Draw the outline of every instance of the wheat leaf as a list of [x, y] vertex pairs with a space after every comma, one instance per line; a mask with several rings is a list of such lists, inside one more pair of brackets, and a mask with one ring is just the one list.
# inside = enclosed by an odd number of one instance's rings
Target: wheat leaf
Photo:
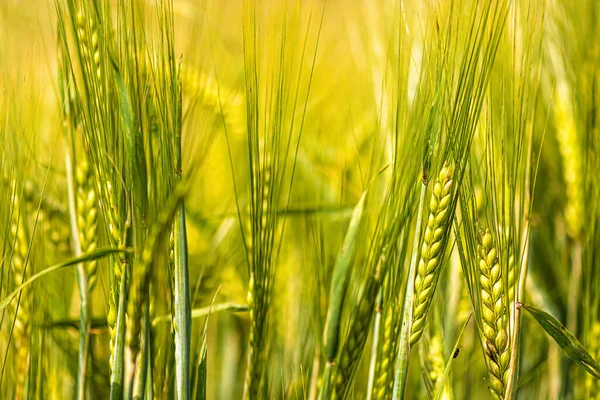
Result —
[[354, 209], [352, 215], [344, 240], [343, 244], [335, 263], [331, 286], [331, 302], [326, 321], [326, 327], [324, 335], [325, 351], [329, 360], [333, 360], [336, 355], [339, 343], [339, 326], [343, 302], [347, 285], [347, 273], [355, 252], [356, 237], [358, 233], [364, 209], [367, 190], [362, 195]]
[[521, 303], [517, 303], [517, 306], [525, 309], [555, 341], [571, 359], [584, 368], [588, 372], [595, 377], [600, 379], [600, 366], [571, 332], [559, 321], [551, 315], [539, 308]]
[[48, 267], [34, 275], [17, 288], [0, 302], [0, 310], [4, 309], [22, 290], [40, 278], [51, 273], [63, 268], [79, 264], [80, 263], [96, 260], [112, 254], [132, 252], [128, 249], [100, 249], [100, 250], [78, 257], [72, 258], [64, 262]]

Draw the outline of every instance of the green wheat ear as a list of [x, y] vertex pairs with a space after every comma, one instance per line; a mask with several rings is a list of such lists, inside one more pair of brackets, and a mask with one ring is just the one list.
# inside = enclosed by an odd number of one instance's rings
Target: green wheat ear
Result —
[[[97, 201], [96, 191], [92, 182], [92, 175], [88, 163], [85, 161], [79, 164], [76, 172], [77, 196], [77, 221], [79, 232], [80, 242], [83, 253], [90, 253], [96, 250], [97, 246], [97, 218], [98, 212], [96, 203]], [[92, 291], [97, 280], [97, 260], [86, 262], [85, 268], [88, 276], [89, 291]]]
[[400, 327], [398, 321], [400, 319], [399, 312], [400, 307], [396, 304], [390, 304], [385, 313], [384, 328], [382, 338], [382, 344], [379, 349], [376, 378], [372, 394], [372, 398], [376, 400], [387, 400], [391, 399], [394, 379], [394, 358], [397, 353], [398, 342], [396, 339], [399, 333]]
[[[592, 324], [590, 335], [589, 334], [588, 349], [592, 357], [596, 360], [600, 359], [600, 322], [594, 321]], [[586, 373], [585, 388], [585, 398], [590, 399], [596, 399], [600, 398], [600, 381], [591, 375]]]
[[582, 160], [582, 153], [578, 137], [576, 123], [573, 113], [571, 95], [569, 88], [566, 83], [562, 82], [556, 87], [555, 100], [556, 104], [555, 109], [555, 117], [557, 129], [557, 138], [559, 146], [559, 150], [563, 161], [563, 174], [566, 186], [566, 191], [567, 203], [565, 209], [565, 220], [568, 234], [574, 238], [578, 238], [581, 234], [584, 224], [584, 184]]
[[412, 323], [410, 342], [411, 346], [418, 342], [422, 334], [427, 320], [427, 316], [435, 291], [448, 234], [450, 230], [451, 222], [450, 209], [453, 190], [453, 169], [447, 163], [441, 170], [435, 182], [429, 206], [429, 216], [421, 250], [421, 257], [414, 284], [414, 299]]
[[[32, 292], [29, 287], [22, 290], [21, 295], [16, 297], [11, 306], [13, 313], [14, 322], [13, 337], [16, 353], [17, 365], [16, 363], [15, 374], [17, 382], [16, 387], [15, 398], [20, 399], [24, 398], [24, 392], [29, 371], [31, 342], [31, 298]], [[10, 231], [9, 238], [11, 241], [13, 249], [11, 258], [12, 276], [15, 287], [22, 285], [31, 275], [31, 267], [28, 263], [29, 242], [25, 220], [25, 214], [22, 209], [22, 205], [16, 192], [13, 196], [13, 206], [11, 212]]]
[[502, 271], [493, 237], [490, 231], [487, 229], [480, 235], [478, 248], [481, 297], [483, 346], [490, 380], [489, 387], [495, 398], [500, 399], [504, 397], [507, 381], [507, 375], [510, 358], [508, 335], [507, 331], [508, 315], [506, 304], [506, 292], [502, 275]]

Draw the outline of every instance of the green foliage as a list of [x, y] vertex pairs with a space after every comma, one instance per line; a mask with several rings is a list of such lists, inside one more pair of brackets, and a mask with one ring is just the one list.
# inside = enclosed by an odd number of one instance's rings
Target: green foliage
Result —
[[332, 0], [205, 1], [171, 0], [32, 0], [29, 8], [16, 1], [0, 1], [0, 305], [0, 398], [225, 399], [329, 399], [596, 398], [600, 384], [600, 296], [600, 255], [600, 96], [600, 11], [597, 1], [527, 0], [349, 2]]

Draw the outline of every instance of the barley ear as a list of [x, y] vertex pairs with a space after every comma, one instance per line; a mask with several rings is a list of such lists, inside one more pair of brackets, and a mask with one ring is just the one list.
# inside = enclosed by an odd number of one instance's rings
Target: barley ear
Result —
[[334, 372], [332, 384], [332, 399], [345, 399], [351, 386], [353, 376], [356, 371], [357, 364], [360, 360], [368, 334], [378, 289], [373, 280], [370, 280], [366, 287], [359, 303], [357, 307], [356, 314], [350, 328], [346, 341], [340, 351], [336, 363], [337, 367]]
[[[588, 343], [587, 342], [588, 349], [592, 357], [596, 360], [600, 359], [600, 321], [593, 321], [592, 325]], [[600, 398], [600, 380], [599, 380], [590, 374], [586, 374], [585, 381], [585, 399], [596, 399]]]
[[563, 161], [563, 174], [566, 186], [566, 192], [567, 202], [565, 210], [565, 220], [568, 234], [573, 238], [579, 238], [584, 224], [584, 189], [582, 159], [582, 153], [577, 134], [577, 129], [573, 113], [571, 97], [570, 91], [566, 83], [562, 82], [557, 85], [555, 99], [556, 103], [555, 112], [555, 117], [557, 129], [557, 138], [559, 146], [559, 150]]
[[[20, 399], [24, 398], [25, 394], [26, 381], [29, 374], [30, 353], [31, 345], [30, 339], [31, 329], [31, 295], [32, 293], [30, 288], [24, 288], [21, 292], [20, 296], [17, 296], [11, 305], [14, 321], [13, 335], [17, 361], [15, 369], [16, 381], [16, 389], [15, 398]], [[21, 211], [21, 205], [17, 194], [13, 194], [13, 207], [11, 212], [10, 233], [9, 237], [12, 242], [13, 249], [11, 258], [12, 274], [15, 287], [19, 287], [30, 275], [30, 266], [28, 266], [28, 260], [29, 242], [26, 230], [26, 225], [24, 219], [24, 215]]]
[[506, 293], [502, 277], [502, 271], [493, 237], [489, 230], [485, 230], [479, 237], [478, 254], [478, 263], [480, 275], [482, 331], [483, 345], [490, 382], [489, 387], [495, 398], [500, 399], [504, 398], [507, 380], [507, 375], [510, 358], [508, 336], [507, 332], [508, 314], [506, 303]]
[[410, 342], [411, 347], [417, 343], [421, 336], [427, 320], [427, 315], [434, 295], [449, 231], [451, 224], [451, 204], [453, 189], [453, 169], [446, 163], [441, 170], [434, 185], [429, 206], [429, 215], [421, 249], [421, 256], [414, 284], [414, 298], [412, 324]]
[[398, 340], [397, 339], [400, 327], [399, 322], [399, 304], [391, 302], [385, 313], [383, 334], [381, 346], [379, 347], [377, 360], [375, 385], [373, 389], [372, 398], [376, 400], [388, 400], [392, 398], [392, 394], [394, 379], [394, 360], [397, 353]]
[[[87, 162], [83, 161], [77, 166], [76, 175], [77, 192], [76, 196], [77, 208], [77, 222], [79, 230], [80, 242], [83, 253], [90, 253], [96, 250], [97, 246], [97, 216], [98, 212], [96, 204], [97, 199], [95, 187], [91, 182], [91, 173]], [[97, 260], [93, 260], [86, 263], [85, 267], [87, 274], [89, 291], [91, 292], [97, 280]]]

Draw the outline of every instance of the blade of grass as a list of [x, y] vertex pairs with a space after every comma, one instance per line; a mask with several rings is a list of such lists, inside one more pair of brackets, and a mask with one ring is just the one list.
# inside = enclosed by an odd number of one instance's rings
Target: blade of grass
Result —
[[368, 191], [364, 191], [355, 207], [341, 248], [335, 263], [330, 291], [330, 304], [325, 323], [325, 329], [323, 335], [323, 343], [324, 351], [327, 361], [323, 378], [323, 382], [319, 396], [320, 400], [329, 398], [329, 381], [331, 377], [332, 367], [337, 355], [339, 347], [340, 331], [340, 322], [342, 314], [342, 308], [348, 285], [348, 271], [354, 257], [356, 245], [356, 240], [361, 224], [362, 217], [365, 206], [365, 200]]
[[4, 309], [23, 289], [29, 286], [42, 277], [58, 270], [86, 262], [100, 259], [106, 256], [125, 253], [131, 253], [132, 249], [100, 249], [92, 253], [77, 257], [72, 258], [68, 260], [46, 268], [30, 277], [30, 278], [17, 288], [0, 302], [0, 310]]
[[[196, 308], [191, 310], [191, 318], [194, 319], [200, 318], [209, 315], [207, 314], [228, 313], [247, 312], [249, 309], [248, 305], [231, 303], [222, 303], [200, 308]], [[167, 314], [156, 317], [152, 320], [152, 326], [155, 326], [160, 323], [167, 322], [171, 321], [171, 314]]]
[[517, 303], [517, 308], [524, 308], [554, 340], [570, 358], [592, 375], [600, 380], [600, 366], [572, 333], [559, 321], [551, 315], [539, 308], [521, 303]]
[[434, 396], [434, 400], [441, 400], [444, 393], [444, 388], [446, 379], [449, 375], [452, 364], [454, 359], [458, 356], [458, 352], [460, 348], [459, 344], [465, 329], [469, 322], [472, 316], [472, 312], [465, 322], [457, 338], [454, 346], [445, 368], [443, 377], [437, 382], [437, 388], [436, 392]]

